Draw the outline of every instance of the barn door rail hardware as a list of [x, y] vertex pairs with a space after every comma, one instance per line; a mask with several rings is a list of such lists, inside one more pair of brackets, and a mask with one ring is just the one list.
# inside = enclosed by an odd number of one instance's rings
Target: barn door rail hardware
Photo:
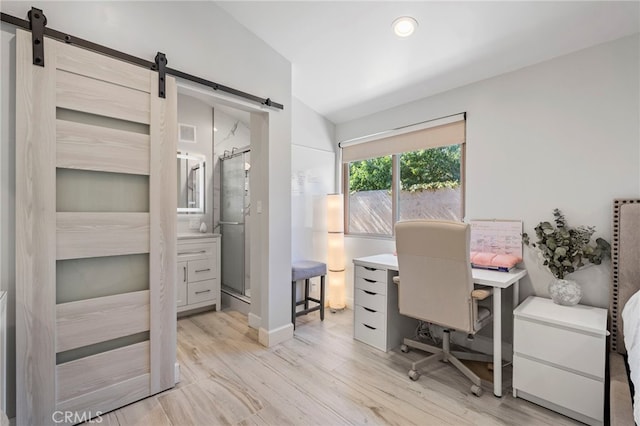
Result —
[[39, 66], [44, 66], [45, 62], [43, 37], [46, 36], [59, 41], [109, 56], [139, 66], [159, 72], [159, 97], [165, 98], [164, 80], [166, 76], [161, 73], [168, 74], [207, 86], [216, 91], [223, 92], [238, 97], [275, 109], [283, 110], [285, 106], [268, 98], [264, 98], [251, 94], [196, 76], [168, 67], [166, 55], [158, 52], [153, 62], [86, 40], [62, 32], [51, 28], [47, 27], [47, 19], [42, 10], [34, 7], [28, 13], [28, 21], [5, 13], [0, 13], [1, 21], [32, 32], [33, 48], [33, 64]]

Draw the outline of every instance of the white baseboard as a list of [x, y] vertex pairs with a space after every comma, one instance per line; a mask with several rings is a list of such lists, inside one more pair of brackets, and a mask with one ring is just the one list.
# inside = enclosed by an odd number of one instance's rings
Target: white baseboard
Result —
[[178, 384], [180, 381], [180, 365], [177, 361], [174, 366], [174, 378], [175, 384]]
[[353, 298], [345, 298], [345, 304], [347, 308], [353, 310], [354, 305], [353, 300]]
[[263, 328], [259, 328], [259, 332], [258, 339], [259, 343], [267, 347], [271, 347], [290, 339], [293, 337], [293, 330], [294, 332], [293, 324], [290, 323], [283, 326], [273, 330], [267, 330]]
[[248, 326], [254, 329], [259, 329], [260, 327], [261, 321], [261, 317], [258, 316], [252, 313], [248, 313]]

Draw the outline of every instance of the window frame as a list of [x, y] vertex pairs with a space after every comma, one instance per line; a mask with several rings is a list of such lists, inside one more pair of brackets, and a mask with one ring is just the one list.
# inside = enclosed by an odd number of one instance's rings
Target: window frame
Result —
[[[349, 236], [375, 238], [391, 240], [395, 238], [395, 225], [400, 219], [400, 157], [404, 152], [400, 153], [392, 154], [392, 180], [391, 184], [392, 214], [391, 220], [392, 224], [391, 234], [382, 234], [351, 232], [349, 227], [350, 209], [350, 202], [349, 198], [350, 194], [349, 182], [350, 178], [349, 167], [350, 162], [344, 162], [342, 165], [343, 169], [342, 178], [344, 214], [344, 232], [345, 236]], [[461, 199], [460, 206], [461, 220], [464, 220], [466, 213], [466, 206], [465, 202], [466, 196], [466, 141], [456, 145], [460, 145], [460, 195]], [[432, 147], [424, 149], [434, 149], [439, 147]], [[446, 147], [451, 145], [442, 145]]]

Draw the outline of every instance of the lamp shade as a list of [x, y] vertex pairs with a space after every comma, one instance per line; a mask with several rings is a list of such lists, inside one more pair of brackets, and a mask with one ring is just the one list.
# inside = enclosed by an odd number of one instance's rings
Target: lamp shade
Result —
[[342, 194], [329, 194], [327, 197], [327, 213], [328, 247], [327, 260], [328, 266], [328, 282], [329, 304], [330, 308], [334, 310], [345, 308], [345, 264], [343, 198]]
[[327, 229], [329, 233], [344, 233], [343, 194], [329, 194], [327, 197]]

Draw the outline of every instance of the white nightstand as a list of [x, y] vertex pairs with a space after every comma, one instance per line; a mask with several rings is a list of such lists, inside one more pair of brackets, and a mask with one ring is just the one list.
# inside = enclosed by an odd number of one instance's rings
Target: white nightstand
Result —
[[583, 305], [569, 306], [557, 305], [549, 299], [530, 296], [514, 310], [513, 394], [588, 424], [601, 425], [604, 419], [604, 387], [607, 325], [607, 310]]

